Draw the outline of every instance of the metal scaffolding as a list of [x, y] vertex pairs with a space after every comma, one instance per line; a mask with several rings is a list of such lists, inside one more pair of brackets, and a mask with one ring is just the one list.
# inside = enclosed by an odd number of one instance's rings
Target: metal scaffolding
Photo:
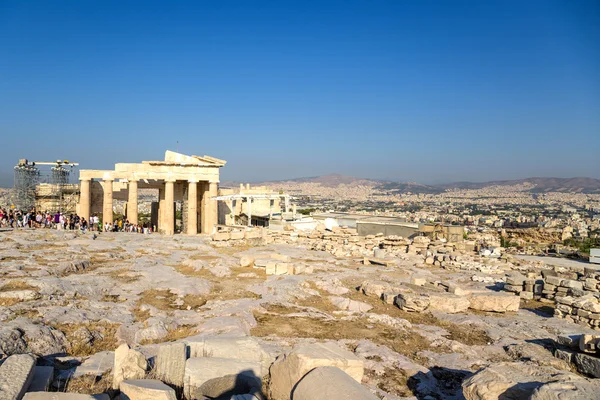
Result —
[[[54, 162], [31, 162], [26, 159], [21, 159], [15, 168], [14, 184], [11, 199], [12, 206], [17, 209], [30, 210], [35, 207], [40, 211], [60, 212], [74, 212], [77, 200], [78, 184], [70, 184], [71, 169], [79, 163], [71, 163], [67, 160], [58, 160]], [[40, 170], [41, 165], [51, 167], [50, 169]]]
[[30, 163], [25, 159], [21, 159], [18, 164], [14, 167], [14, 185], [11, 198], [11, 202], [14, 207], [18, 209], [29, 210], [35, 206], [35, 190], [39, 180], [40, 174], [39, 170], [34, 163]]

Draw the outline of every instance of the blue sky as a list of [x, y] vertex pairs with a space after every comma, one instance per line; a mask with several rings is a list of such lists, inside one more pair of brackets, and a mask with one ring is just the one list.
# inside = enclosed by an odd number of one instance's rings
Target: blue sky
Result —
[[0, 0], [0, 132], [3, 154], [0, 158], [0, 184], [12, 185], [12, 168], [21, 157], [40, 161], [66, 158], [80, 162], [82, 168], [111, 168], [114, 163], [161, 159], [166, 149], [227, 159], [221, 180], [255, 181], [339, 173], [364, 177], [433, 183], [469, 180], [475, 181], [543, 176], [600, 176], [600, 1], [469, 1], [175, 1], [34, 1]]

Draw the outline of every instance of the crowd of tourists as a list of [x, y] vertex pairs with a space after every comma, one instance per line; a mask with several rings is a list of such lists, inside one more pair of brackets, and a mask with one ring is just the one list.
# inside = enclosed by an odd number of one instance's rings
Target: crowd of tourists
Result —
[[147, 224], [135, 224], [123, 219], [118, 219], [111, 223], [107, 222], [103, 223], [98, 215], [92, 215], [88, 220], [76, 214], [64, 214], [59, 212], [53, 213], [36, 211], [35, 208], [29, 211], [16, 210], [10, 209], [8, 210], [0, 208], [0, 227], [19, 228], [43, 228], [63, 230], [73, 230], [107, 232], [122, 232], [145, 233], [152, 233], [152, 228]]

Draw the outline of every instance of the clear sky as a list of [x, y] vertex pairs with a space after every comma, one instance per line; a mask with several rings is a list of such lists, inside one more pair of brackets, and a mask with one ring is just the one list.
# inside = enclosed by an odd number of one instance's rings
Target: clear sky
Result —
[[81, 162], [81, 168], [111, 168], [114, 163], [161, 159], [166, 149], [227, 159], [221, 179], [254, 181], [340, 173], [362, 177], [416, 181], [424, 183], [522, 178], [533, 176], [588, 176], [600, 178], [600, 0], [377, 1], [280, 0], [266, 1], [38, 1], [0, 0], [0, 134], [2, 141], [0, 184], [12, 185], [12, 168], [21, 157], [39, 161], [65, 159]]

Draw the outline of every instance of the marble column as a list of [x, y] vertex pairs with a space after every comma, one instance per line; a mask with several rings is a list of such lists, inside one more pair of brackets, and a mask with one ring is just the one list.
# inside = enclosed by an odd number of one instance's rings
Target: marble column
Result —
[[198, 220], [197, 207], [198, 202], [197, 189], [198, 184], [197, 181], [188, 181], [187, 202], [188, 209], [187, 212], [187, 233], [190, 235], [194, 235], [198, 233], [198, 228], [197, 224]]
[[103, 203], [103, 215], [102, 222], [103, 224], [107, 222], [113, 224], [113, 180], [105, 179], [103, 188], [104, 192]]
[[127, 215], [127, 220], [132, 224], [138, 224], [138, 180], [130, 180], [128, 184], [128, 192]]
[[79, 211], [80, 217], [85, 218], [85, 220], [89, 222], [91, 206], [91, 179], [81, 179], [80, 186], [80, 192], [79, 205], [80, 203]]
[[164, 221], [163, 220], [164, 229], [164, 233], [168, 235], [173, 235], [175, 230], [174, 221], [175, 216], [174, 199], [174, 181], [165, 181], [165, 211], [163, 215]]
[[207, 204], [208, 212], [207, 218], [208, 224], [208, 233], [212, 234], [215, 230], [218, 223], [218, 205], [217, 200], [213, 200], [218, 196], [218, 183], [214, 182], [210, 182], [209, 185]]
[[199, 185], [202, 194], [200, 211], [201, 209], [201, 233], [206, 234], [211, 233], [208, 227], [209, 226], [208, 215], [209, 215], [208, 210], [208, 200], [209, 195], [208, 190], [208, 182], [200, 182]]

